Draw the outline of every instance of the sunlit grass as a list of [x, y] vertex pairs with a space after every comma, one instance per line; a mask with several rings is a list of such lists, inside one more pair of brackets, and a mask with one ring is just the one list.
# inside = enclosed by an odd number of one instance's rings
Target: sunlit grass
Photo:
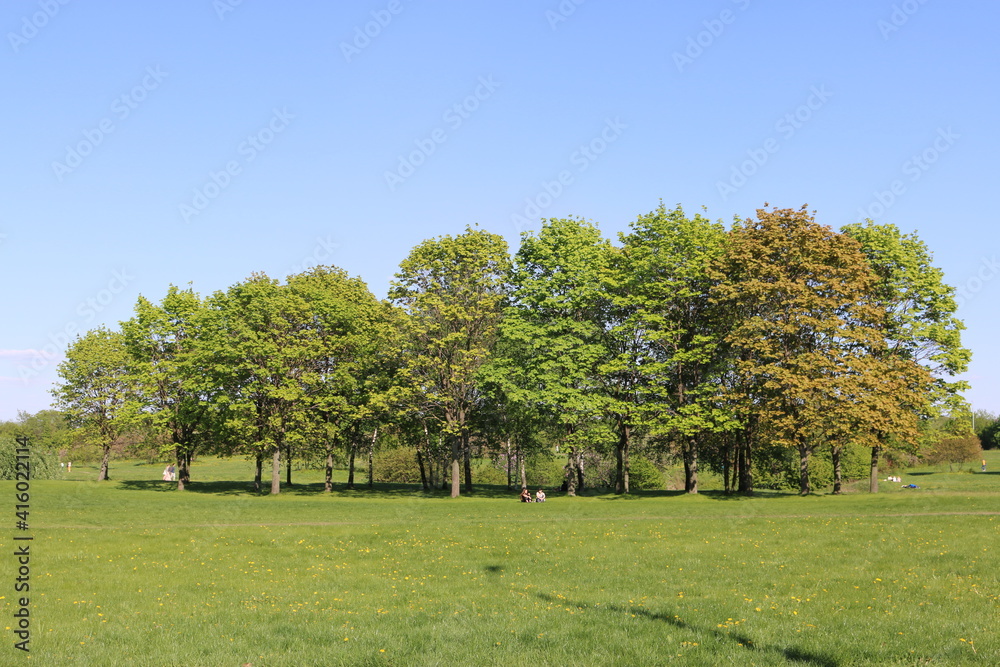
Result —
[[[1000, 598], [994, 552], [1000, 532], [1000, 475], [916, 469], [917, 491], [884, 483], [884, 493], [799, 498], [791, 494], [767, 494], [751, 499], [729, 499], [711, 492], [695, 498], [666, 492], [628, 498], [601, 496], [570, 499], [553, 492], [543, 505], [522, 505], [500, 488], [453, 500], [402, 487], [319, 493], [320, 472], [297, 471], [295, 492], [273, 497], [251, 494], [247, 462], [204, 460], [194, 469], [204, 488], [180, 494], [158, 480], [163, 465], [116, 464], [111, 484], [82, 480], [32, 482], [32, 660], [44, 664], [232, 665], [427, 664], [653, 665], [658, 664], [997, 664], [1000, 654], [994, 631]], [[11, 619], [14, 575], [8, 573], [3, 614]], [[0, 665], [18, 657], [10, 634]], [[2, 553], [12, 553], [10, 531], [0, 542]], [[13, 483], [0, 485], [13, 510]]]

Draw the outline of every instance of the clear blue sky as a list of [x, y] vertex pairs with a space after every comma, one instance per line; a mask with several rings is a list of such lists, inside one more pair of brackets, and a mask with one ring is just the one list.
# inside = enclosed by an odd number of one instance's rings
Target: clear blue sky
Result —
[[819, 222], [837, 227], [867, 216], [921, 236], [951, 283], [967, 292], [959, 314], [968, 326], [963, 341], [974, 353], [968, 397], [976, 408], [1000, 411], [999, 347], [1000, 235], [989, 197], [996, 189], [1000, 5], [984, 0], [847, 0], [837, 3], [747, 0], [678, 3], [590, 0], [287, 2], [200, 0], [148, 3], [7, 0], [0, 7], [3, 143], [0, 164], [0, 270], [3, 280], [0, 332], [0, 419], [46, 408], [55, 371], [67, 334], [127, 319], [139, 294], [158, 301], [172, 282], [207, 295], [261, 271], [280, 278], [315, 263], [333, 263], [364, 279], [380, 298], [400, 261], [421, 240], [476, 225], [504, 235], [516, 250], [520, 227], [537, 228], [539, 218], [577, 215], [597, 221], [610, 238], [661, 200], [723, 220], [748, 216], [764, 204], [815, 208]]

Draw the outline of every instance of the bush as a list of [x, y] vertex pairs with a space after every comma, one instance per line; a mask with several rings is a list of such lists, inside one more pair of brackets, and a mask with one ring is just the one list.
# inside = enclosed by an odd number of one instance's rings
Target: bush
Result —
[[496, 465], [489, 461], [483, 461], [473, 465], [473, 480], [474, 484], [481, 484], [506, 486], [507, 482], [507, 477], [506, 470], [499, 469]]
[[[841, 467], [842, 481], [845, 483], [867, 477], [870, 469], [870, 450], [856, 445], [843, 446], [841, 452]], [[809, 472], [810, 484], [814, 491], [832, 487], [834, 482], [834, 471], [831, 447], [827, 446], [817, 448], [811, 455], [809, 463]], [[799, 482], [799, 459], [798, 451], [794, 449], [789, 449], [790, 454], [789, 487], [798, 490]]]
[[[768, 445], [762, 445], [754, 450], [752, 455], [751, 468], [753, 480], [753, 486], [758, 489], [777, 490], [784, 490], [797, 489], [799, 484], [797, 452], [788, 448]], [[790, 456], [794, 451], [795, 457]]]
[[[61, 473], [57, 455], [50, 452], [43, 451], [31, 445], [29, 462], [30, 472], [30, 479], [53, 479], [61, 477]], [[19, 447], [14, 437], [4, 436], [0, 438], [0, 479], [9, 480], [16, 479], [17, 466], [16, 468], [17, 454], [15, 450]]]
[[993, 449], [1000, 448], [1000, 420], [996, 420], [984, 428], [980, 430], [979, 435], [981, 442], [981, 446], [985, 449]]
[[930, 449], [925, 451], [923, 457], [926, 462], [935, 465], [948, 463], [950, 471], [953, 464], [958, 464], [960, 471], [962, 464], [978, 460], [982, 453], [979, 436], [963, 436], [946, 438], [932, 445]]
[[629, 484], [630, 490], [661, 490], [665, 487], [663, 476], [659, 469], [647, 458], [641, 456], [631, 457], [629, 469]]
[[564, 477], [564, 466], [563, 462], [549, 455], [541, 454], [529, 457], [526, 462], [526, 477], [529, 488], [533, 489], [542, 488], [559, 488], [562, 484]]
[[382, 483], [420, 483], [420, 474], [416, 456], [416, 449], [409, 447], [401, 447], [395, 449], [380, 451], [373, 457], [373, 480]]

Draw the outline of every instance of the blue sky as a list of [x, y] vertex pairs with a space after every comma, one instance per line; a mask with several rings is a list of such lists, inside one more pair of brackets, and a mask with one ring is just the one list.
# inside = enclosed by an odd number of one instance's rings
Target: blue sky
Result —
[[505, 236], [515, 251], [521, 229], [537, 228], [539, 217], [580, 216], [595, 220], [610, 238], [660, 201], [724, 220], [748, 216], [765, 204], [816, 209], [818, 222], [837, 227], [867, 216], [918, 234], [962, 296], [965, 345], [974, 351], [967, 396], [975, 408], [1000, 412], [1000, 353], [992, 341], [999, 326], [1000, 236], [987, 194], [996, 192], [999, 49], [995, 35], [1000, 6], [984, 0], [847, 0], [837, 3], [743, 0], [678, 3], [584, 0], [516, 0], [506, 3], [401, 0], [342, 3], [247, 0], [179, 0], [169, 3], [88, 3], [71, 0], [9, 0], [0, 6], [0, 65], [6, 101], [0, 108], [5, 128], [0, 164], [0, 270], [3, 280], [0, 332], [0, 420], [47, 407], [61, 351], [72, 334], [127, 319], [139, 294], [158, 301], [172, 282], [207, 295], [261, 271], [279, 278], [316, 263], [334, 264], [364, 278], [380, 298], [399, 263], [420, 240], [477, 225]]

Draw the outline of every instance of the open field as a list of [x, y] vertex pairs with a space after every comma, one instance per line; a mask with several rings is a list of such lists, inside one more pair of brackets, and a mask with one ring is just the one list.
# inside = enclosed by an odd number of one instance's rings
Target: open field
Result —
[[[546, 504], [522, 505], [506, 489], [492, 488], [454, 500], [398, 486], [319, 494], [317, 472], [295, 472], [301, 483], [275, 498], [248, 493], [249, 465], [242, 461], [197, 461], [193, 490], [179, 494], [158, 478], [164, 464], [115, 464], [110, 483], [97, 485], [89, 468], [76, 466], [67, 480], [31, 482], [31, 655], [17, 651], [9, 629], [0, 664], [163, 665], [659, 665], [833, 665], [998, 664], [1000, 505], [1000, 456], [989, 453], [991, 473], [911, 470], [903, 478], [922, 487], [911, 491], [883, 482], [883, 493], [806, 497], [765, 492], [754, 498], [726, 498], [710, 491], [694, 498], [671, 492], [569, 499], [553, 492]], [[9, 628], [15, 606], [14, 483], [0, 481], [0, 498], [7, 498], [11, 526], [0, 538], [3, 613]]]

